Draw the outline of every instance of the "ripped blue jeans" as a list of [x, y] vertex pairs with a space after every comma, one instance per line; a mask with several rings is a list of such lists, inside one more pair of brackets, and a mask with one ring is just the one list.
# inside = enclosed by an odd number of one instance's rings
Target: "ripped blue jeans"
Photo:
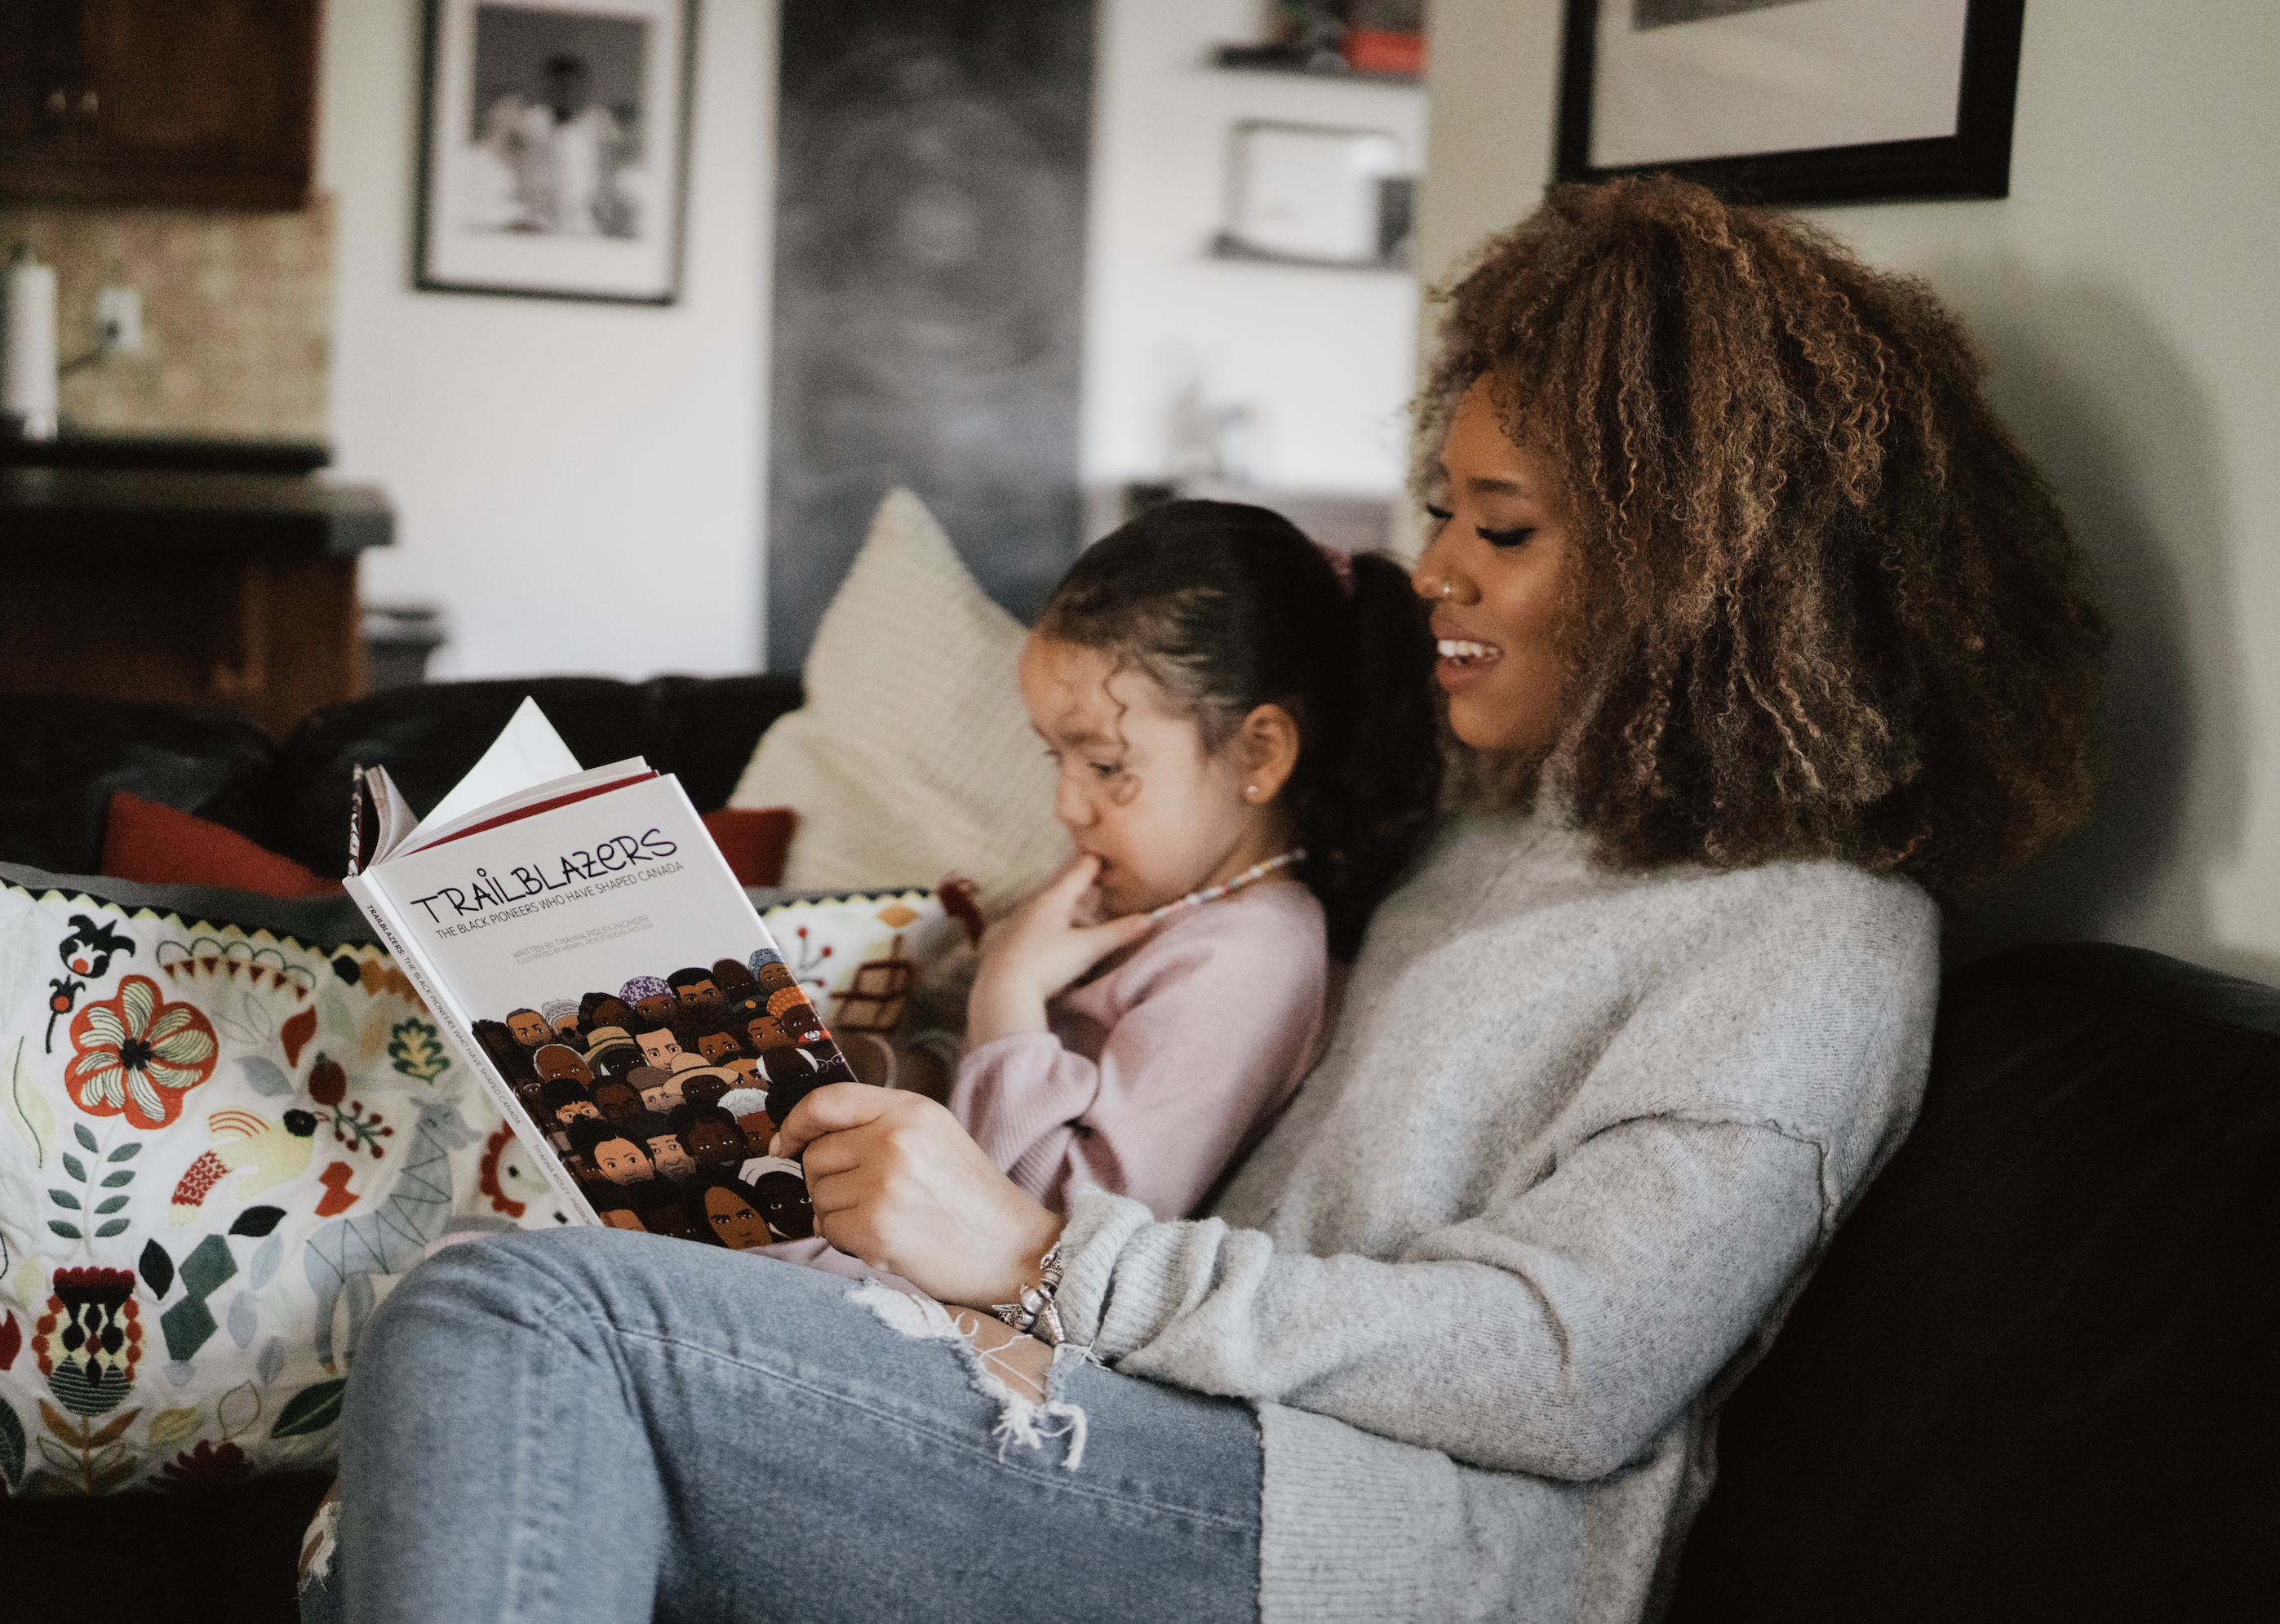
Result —
[[1065, 1353], [1051, 1373], [1047, 1407], [1025, 1406], [981, 1370], [962, 1342], [926, 1337], [908, 1298], [771, 1259], [605, 1228], [486, 1239], [449, 1248], [418, 1268], [380, 1307], [358, 1350], [344, 1398], [339, 1551], [329, 1574], [303, 1593], [304, 1620], [1256, 1620], [1260, 1466], [1256, 1422], [1245, 1405], [1125, 1377]]

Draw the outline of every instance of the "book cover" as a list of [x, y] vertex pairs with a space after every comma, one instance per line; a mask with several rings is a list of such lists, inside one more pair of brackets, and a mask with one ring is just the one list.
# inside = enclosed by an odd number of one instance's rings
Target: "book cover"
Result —
[[798, 1164], [766, 1154], [775, 1124], [813, 1088], [855, 1076], [801, 984], [719, 853], [678, 782], [635, 760], [582, 772], [528, 703], [482, 765], [416, 827], [381, 770], [360, 775], [350, 892], [577, 1218], [738, 1248], [812, 1235], [813, 1215]]

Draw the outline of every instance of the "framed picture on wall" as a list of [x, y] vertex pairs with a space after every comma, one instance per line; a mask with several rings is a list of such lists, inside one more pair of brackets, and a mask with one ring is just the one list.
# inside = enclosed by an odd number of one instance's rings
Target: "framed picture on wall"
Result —
[[1698, 181], [1731, 198], [1787, 204], [2006, 196], [2024, 0], [1568, 0], [1555, 178], [1582, 181], [1656, 170]]
[[509, 4], [480, 0], [428, 0], [415, 281], [420, 289], [669, 304], [679, 296], [687, 172], [696, 0], [550, 0]]

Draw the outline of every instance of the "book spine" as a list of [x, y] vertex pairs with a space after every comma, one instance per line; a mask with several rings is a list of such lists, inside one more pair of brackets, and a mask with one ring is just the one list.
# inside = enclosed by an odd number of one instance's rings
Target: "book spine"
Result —
[[343, 881], [345, 889], [381, 938], [395, 962], [402, 968], [428, 1007], [444, 1028], [446, 1036], [500, 1110], [505, 1120], [524, 1143], [573, 1218], [586, 1224], [599, 1225], [598, 1215], [537, 1124], [533, 1121], [505, 1077], [497, 1069], [462, 1017], [454, 1001], [445, 997], [426, 963], [410, 945], [384, 896], [368, 876], [350, 876]]

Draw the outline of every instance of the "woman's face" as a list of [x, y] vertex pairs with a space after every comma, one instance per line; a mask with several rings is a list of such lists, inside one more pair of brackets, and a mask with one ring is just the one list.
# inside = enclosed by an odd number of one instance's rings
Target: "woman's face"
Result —
[[1413, 574], [1413, 589], [1433, 605], [1430, 626], [1440, 648], [1435, 675], [1448, 696], [1451, 726], [1460, 741], [1477, 749], [1528, 754], [1547, 751], [1557, 735], [1568, 659], [1565, 592], [1573, 559], [1564, 505], [1545, 459], [1506, 438], [1483, 379], [1474, 383], [1456, 409], [1441, 455], [1443, 495], [1428, 511], [1436, 521], [1430, 541]]

